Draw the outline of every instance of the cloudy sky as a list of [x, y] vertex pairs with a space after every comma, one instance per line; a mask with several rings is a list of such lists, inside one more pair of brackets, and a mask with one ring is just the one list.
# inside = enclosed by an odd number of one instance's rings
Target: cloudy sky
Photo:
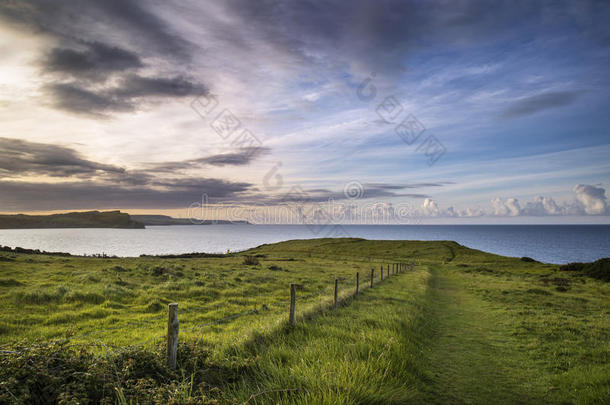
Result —
[[221, 209], [216, 216], [240, 206], [243, 213], [280, 206], [289, 200], [318, 205], [306, 214], [314, 216], [326, 208], [341, 221], [359, 222], [372, 211], [398, 215], [450, 222], [610, 223], [606, 190], [610, 183], [610, 3], [603, 1], [382, 1], [172, 0], [11, 0], [0, 2], [0, 212], [42, 212], [93, 209], [120, 209], [133, 213], [165, 213], [184, 218], [202, 201]]

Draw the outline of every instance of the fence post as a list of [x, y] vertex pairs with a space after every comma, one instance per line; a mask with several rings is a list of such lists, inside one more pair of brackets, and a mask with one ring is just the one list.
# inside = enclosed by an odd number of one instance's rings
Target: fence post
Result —
[[357, 295], [359, 292], [359, 272], [357, 272], [356, 275], [356, 287], [355, 294]]
[[387, 269], [388, 279], [390, 276], [390, 264], [389, 266], [388, 264]]
[[290, 326], [295, 324], [295, 314], [296, 292], [296, 284], [292, 283], [290, 285], [290, 307], [289, 318], [289, 322]]
[[374, 268], [371, 269], [370, 288], [371, 287], [372, 289], [374, 282]]
[[381, 265], [380, 268], [380, 275], [381, 273], [380, 278], [381, 276], [380, 281], [383, 281], [384, 276], [383, 265]]
[[176, 368], [177, 358], [178, 341], [179, 331], [178, 308], [178, 303], [170, 303], [168, 307], [168, 321], [167, 340], [168, 344], [167, 349], [167, 361], [168, 367], [172, 370]]
[[339, 279], [335, 278], [334, 285], [334, 308], [337, 308], [338, 302], [338, 280]]

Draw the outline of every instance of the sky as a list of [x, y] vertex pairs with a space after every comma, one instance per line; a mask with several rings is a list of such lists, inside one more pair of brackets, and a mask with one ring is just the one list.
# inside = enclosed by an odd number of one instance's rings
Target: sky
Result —
[[294, 223], [299, 220], [356, 223], [610, 223], [610, 211], [606, 191], [610, 183], [610, 3], [604, 1], [423, 1], [305, 0], [301, 1], [89, 0], [10, 0], [0, 2], [0, 213], [39, 213], [97, 209], [201, 218], [233, 219], [264, 223]]

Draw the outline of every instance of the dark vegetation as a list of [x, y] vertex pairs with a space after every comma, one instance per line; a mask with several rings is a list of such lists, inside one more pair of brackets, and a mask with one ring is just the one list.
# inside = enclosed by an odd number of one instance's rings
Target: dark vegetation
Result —
[[[39, 254], [53, 256], [71, 256], [71, 253], [57, 252], [52, 252], [42, 251], [38, 249], [27, 249], [19, 247], [12, 248], [7, 246], [0, 246], [0, 251], [5, 252], [9, 252], [23, 254]], [[4, 256], [0, 257], [0, 261], [10, 261], [14, 259]]]
[[257, 257], [252, 255], [246, 255], [243, 260], [243, 264], [251, 266], [254, 266], [259, 264], [259, 261]]
[[570, 272], [576, 272], [584, 275], [589, 277], [605, 281], [610, 281], [610, 258], [603, 258], [591, 263], [585, 263], [575, 262], [560, 266], [560, 270]]

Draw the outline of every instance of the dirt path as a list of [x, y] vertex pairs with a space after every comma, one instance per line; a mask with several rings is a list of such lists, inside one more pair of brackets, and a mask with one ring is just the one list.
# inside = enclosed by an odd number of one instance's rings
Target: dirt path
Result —
[[435, 319], [434, 338], [431, 344], [430, 367], [433, 383], [426, 394], [428, 403], [461, 404], [545, 403], [540, 394], [543, 388], [532, 386], [528, 377], [534, 371], [526, 366], [530, 361], [512, 332], [510, 320], [501, 309], [490, 307], [489, 303], [479, 298], [465, 288], [456, 277], [441, 270], [433, 270], [432, 294]]

